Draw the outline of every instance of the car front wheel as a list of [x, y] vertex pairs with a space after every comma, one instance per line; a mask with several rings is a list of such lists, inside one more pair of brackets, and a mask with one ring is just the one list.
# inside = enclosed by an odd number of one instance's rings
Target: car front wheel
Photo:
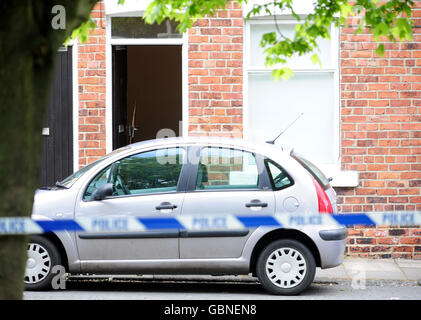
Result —
[[304, 245], [296, 240], [288, 239], [282, 239], [270, 243], [261, 253], [258, 259], [256, 267], [256, 273], [263, 287], [272, 294], [285, 295], [297, 295], [307, 288], [312, 282], [315, 276], [316, 266], [315, 260], [309, 249]]
[[40, 236], [32, 236], [29, 241], [27, 251], [28, 256], [25, 273], [24, 280], [26, 290], [40, 290], [51, 289], [52, 278], [56, 275], [52, 272], [53, 266], [62, 264], [59, 252], [54, 244], [49, 240]]

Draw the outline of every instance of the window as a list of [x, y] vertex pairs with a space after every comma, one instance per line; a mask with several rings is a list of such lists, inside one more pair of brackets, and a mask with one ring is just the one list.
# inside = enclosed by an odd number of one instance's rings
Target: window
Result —
[[84, 196], [84, 200], [89, 200], [93, 193], [99, 188], [103, 185], [109, 182], [108, 179], [109, 179], [111, 166], [109, 166], [103, 170], [92, 180], [88, 186], [87, 190], [85, 192]]
[[295, 152], [290, 155], [295, 159], [313, 176], [324, 189], [327, 189], [329, 186], [329, 180], [320, 169], [311, 162], [306, 159], [299, 154]]
[[267, 159], [265, 159], [266, 168], [267, 168], [274, 191], [275, 190], [280, 190], [290, 186], [294, 184], [293, 180], [292, 179], [284, 169], [276, 163], [271, 160]]
[[[262, 23], [255, 21], [255, 23], [251, 22], [250, 27], [250, 66], [258, 66], [256, 67], [264, 66], [265, 58], [264, 49], [260, 46], [260, 42], [264, 34], [277, 31], [273, 21]], [[324, 68], [331, 66], [332, 62], [331, 42], [327, 40], [323, 39], [317, 42], [321, 51], [317, 53]], [[303, 56], [299, 56], [295, 55], [288, 60], [288, 65], [292, 67], [300, 67], [315, 68], [310, 58], [312, 54], [308, 54]], [[278, 26], [283, 35], [287, 37], [293, 38], [296, 25], [290, 22], [286, 22], [278, 21]]]
[[68, 177], [59, 183], [65, 187], [69, 188], [83, 175], [88, 171], [98, 164], [102, 162], [104, 160], [114, 155], [127, 150], [127, 148], [119, 148], [110, 153], [103, 157], [97, 160], [82, 168]]
[[126, 38], [141, 38], [145, 39], [162, 38], [182, 38], [182, 34], [179, 33], [176, 29], [177, 23], [166, 18], [161, 24], [156, 23], [150, 24], [145, 23], [143, 18], [139, 17], [111, 17], [111, 35], [113, 39]]
[[[324, 40], [319, 41], [320, 52], [318, 54], [322, 64], [322, 68], [318, 65], [313, 65], [309, 56], [295, 56], [288, 60], [286, 65], [293, 70], [294, 76], [287, 81], [275, 81], [271, 76], [272, 69], [266, 69], [264, 49], [260, 48], [260, 40], [263, 34], [277, 31], [274, 20], [252, 20], [247, 22], [246, 59], [247, 89], [246, 127], [246, 134], [248, 138], [264, 141], [271, 140], [290, 125], [298, 117], [303, 114], [276, 142], [276, 144], [292, 147], [305, 155], [317, 163], [326, 164], [335, 164], [339, 158], [339, 101], [338, 94], [339, 90], [338, 63], [338, 48], [335, 31], [332, 27], [332, 41]], [[284, 35], [289, 36], [293, 34], [296, 25], [294, 21], [278, 19], [277, 23], [279, 28]]]
[[231, 189], [258, 189], [259, 175], [255, 155], [251, 153], [239, 150], [212, 147], [208, 147], [201, 150], [196, 183], [196, 190], [208, 190]]
[[91, 181], [84, 194], [84, 200], [89, 200], [95, 190], [106, 183], [111, 183], [115, 186], [113, 196], [138, 195], [167, 192], [176, 192], [178, 181], [183, 163], [184, 163], [185, 151], [181, 148], [170, 148], [145, 152], [130, 156], [114, 163], [103, 170]]

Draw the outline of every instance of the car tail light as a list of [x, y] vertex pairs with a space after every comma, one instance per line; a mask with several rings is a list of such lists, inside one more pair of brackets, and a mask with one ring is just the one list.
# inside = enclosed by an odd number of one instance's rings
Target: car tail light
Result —
[[312, 177], [313, 182], [316, 189], [318, 201], [318, 205], [319, 213], [326, 213], [333, 214], [333, 209], [330, 200], [327, 195], [326, 193], [317, 181]]

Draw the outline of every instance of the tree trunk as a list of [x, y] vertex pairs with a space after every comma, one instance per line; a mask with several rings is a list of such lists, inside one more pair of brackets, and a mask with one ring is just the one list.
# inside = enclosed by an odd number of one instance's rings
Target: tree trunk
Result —
[[[0, 217], [14, 216], [22, 217], [31, 215], [34, 192], [38, 184], [40, 159], [42, 150], [41, 132], [53, 74], [56, 51], [71, 33], [73, 29], [88, 19], [90, 11], [97, 0], [69, 0], [60, 2], [44, 0], [36, 1], [2, 1], [0, 5], [0, 193]], [[0, 299], [21, 299], [23, 290], [23, 279], [26, 261], [27, 236], [0, 236]], [[63, 5], [66, 11], [66, 30], [53, 30], [51, 23], [53, 16], [52, 9], [55, 4]]]

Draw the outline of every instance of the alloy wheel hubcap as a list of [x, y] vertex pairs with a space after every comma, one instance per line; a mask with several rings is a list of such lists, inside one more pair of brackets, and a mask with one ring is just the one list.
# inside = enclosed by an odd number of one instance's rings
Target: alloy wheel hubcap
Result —
[[300, 284], [303, 280], [306, 274], [307, 269], [306, 262], [302, 254], [294, 248], [278, 248], [272, 252], [266, 260], [265, 270], [267, 276], [273, 284], [281, 288], [291, 288]]
[[51, 259], [49, 254], [47, 250], [42, 246], [38, 244], [34, 243], [29, 243], [27, 252], [28, 256], [25, 273], [24, 282], [28, 284], [32, 284], [37, 283], [43, 280], [49, 273], [51, 266]]

